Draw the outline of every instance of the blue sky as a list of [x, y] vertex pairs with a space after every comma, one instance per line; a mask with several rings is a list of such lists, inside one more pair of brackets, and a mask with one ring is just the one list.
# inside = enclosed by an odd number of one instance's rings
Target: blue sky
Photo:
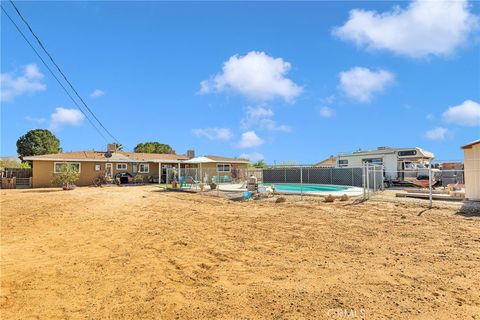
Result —
[[[227, 156], [249, 156], [255, 160], [263, 157], [269, 163], [287, 161], [314, 163], [336, 153], [385, 146], [408, 147], [418, 146], [435, 153], [437, 159], [452, 160], [464, 158], [459, 146], [480, 137], [480, 45], [479, 28], [480, 4], [476, 2], [344, 2], [179, 2], [17, 2], [19, 8], [88, 104], [106, 126], [129, 151], [139, 142], [156, 141], [171, 144], [179, 154], [193, 147], [198, 154], [215, 154]], [[105, 149], [106, 142], [80, 113], [2, 13], [1, 26], [1, 62], [2, 84], [1, 119], [1, 155], [6, 156], [16, 154], [15, 143], [19, 136], [34, 128], [50, 128], [58, 136], [65, 151]], [[1, 3], [20, 24], [8, 2]]]

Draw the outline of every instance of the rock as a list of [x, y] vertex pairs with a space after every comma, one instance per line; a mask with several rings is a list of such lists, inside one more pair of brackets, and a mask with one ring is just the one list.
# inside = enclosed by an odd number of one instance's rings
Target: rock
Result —
[[340, 199], [340, 201], [348, 201], [349, 199], [349, 198], [347, 194], [343, 194]]
[[286, 202], [286, 198], [284, 197], [280, 197], [276, 199], [275, 203], [282, 203]]
[[331, 196], [333, 195], [329, 195], [325, 197], [325, 202], [333, 202], [335, 201], [335, 197]]

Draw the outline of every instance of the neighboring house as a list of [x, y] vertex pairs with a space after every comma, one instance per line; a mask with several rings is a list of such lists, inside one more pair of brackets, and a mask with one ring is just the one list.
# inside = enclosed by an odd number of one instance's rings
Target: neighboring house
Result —
[[208, 159], [208, 163], [195, 163], [193, 160], [198, 158], [189, 159], [189, 157], [183, 155], [169, 154], [156, 154], [124, 152], [113, 152], [110, 158], [105, 157], [106, 152], [102, 151], [81, 151], [63, 153], [24, 157], [24, 160], [32, 162], [32, 187], [46, 187], [51, 186], [51, 182], [57, 172], [63, 163], [68, 163], [75, 166], [80, 173], [79, 179], [76, 184], [80, 186], [92, 185], [95, 178], [105, 173], [113, 178], [119, 173], [127, 172], [133, 176], [140, 175], [144, 177], [144, 181], [157, 182], [162, 183], [166, 181], [169, 169], [174, 167], [178, 169], [189, 168], [199, 168], [202, 166], [211, 170], [210, 178], [216, 175], [229, 176], [232, 174], [232, 168], [246, 168], [250, 162], [238, 159], [213, 156], [198, 157]]
[[480, 201], [480, 140], [477, 140], [461, 147], [464, 152], [464, 167], [465, 189], [465, 198], [469, 200]]
[[318, 163], [314, 164], [314, 167], [325, 168], [332, 168], [336, 167], [337, 162], [335, 156], [331, 155], [330, 157]]

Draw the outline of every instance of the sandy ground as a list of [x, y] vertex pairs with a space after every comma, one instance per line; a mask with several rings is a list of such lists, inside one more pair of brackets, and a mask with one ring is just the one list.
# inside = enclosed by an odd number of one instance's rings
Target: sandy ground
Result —
[[1, 319], [172, 319], [386, 319], [480, 319], [480, 216], [460, 216], [456, 207], [449, 206], [429, 210], [414, 203], [350, 202], [323, 203], [316, 201], [276, 203], [269, 201], [234, 202], [219, 198], [185, 193], [161, 192], [154, 186], [137, 187], [80, 188], [71, 192], [54, 189], [1, 190]]

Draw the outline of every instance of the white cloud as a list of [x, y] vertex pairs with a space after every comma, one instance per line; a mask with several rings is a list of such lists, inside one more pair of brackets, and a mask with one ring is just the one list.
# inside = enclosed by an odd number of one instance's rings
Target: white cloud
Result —
[[211, 140], [227, 140], [231, 139], [233, 135], [232, 134], [229, 128], [204, 128], [202, 129], [194, 129], [192, 130], [193, 134], [199, 137], [205, 137]]
[[388, 50], [397, 54], [418, 58], [430, 55], [443, 56], [450, 55], [467, 40], [469, 35], [478, 28], [479, 18], [469, 12], [469, 6], [467, 0], [447, 1], [431, 1], [417, 0], [410, 3], [407, 8], [394, 7], [391, 11], [382, 13], [357, 9], [351, 11], [348, 21], [342, 26], [334, 29], [333, 34], [342, 39], [354, 42], [357, 46], [362, 46], [372, 49]]
[[55, 112], [51, 114], [51, 118], [50, 129], [55, 130], [59, 129], [65, 125], [79, 125], [84, 121], [84, 116], [79, 109], [74, 109], [76, 108], [69, 109], [61, 107], [57, 107]]
[[450, 107], [444, 112], [442, 117], [445, 122], [465, 126], [480, 126], [480, 104], [474, 101], [470, 100], [465, 100], [462, 104], [455, 106]]
[[291, 64], [285, 61], [281, 58], [275, 58], [263, 52], [252, 51], [244, 56], [235, 55], [225, 62], [221, 72], [211, 78], [200, 83], [201, 87], [199, 93], [204, 94], [214, 92], [232, 91], [243, 95], [250, 99], [258, 101], [267, 101], [277, 98], [281, 98], [286, 101], [290, 102], [302, 92], [303, 88], [295, 83], [291, 80], [285, 77], [291, 68]]
[[330, 105], [334, 103], [332, 102], [334, 102], [336, 98], [335, 95], [329, 95], [331, 96], [324, 97], [320, 99], [320, 102], [323, 104]]
[[264, 155], [260, 153], [256, 152], [252, 152], [254, 153], [244, 153], [240, 155], [240, 158], [242, 158], [250, 160], [252, 162], [257, 162], [261, 160], [264, 160]]
[[238, 143], [238, 147], [241, 148], [248, 148], [257, 147], [263, 144], [264, 142], [261, 138], [257, 136], [257, 134], [253, 131], [247, 131], [242, 134], [240, 142]]
[[41, 124], [46, 122], [47, 120], [47, 119], [40, 117], [35, 117], [27, 116], [26, 115], [25, 120], [36, 123]]
[[46, 90], [46, 84], [43, 83], [42, 80], [44, 76], [39, 70], [36, 64], [29, 64], [24, 66], [22, 75], [15, 76], [15, 74], [11, 73], [4, 73], [0, 74], [0, 84], [1, 90], [0, 101], [12, 101], [16, 97], [25, 94], [30, 94], [35, 92], [40, 91]]
[[446, 135], [448, 131], [448, 129], [441, 127], [437, 127], [437, 128], [429, 130], [425, 133], [425, 138], [429, 139], [430, 140], [444, 140]]
[[369, 102], [375, 93], [382, 92], [386, 87], [394, 82], [394, 76], [391, 72], [384, 70], [372, 71], [367, 68], [359, 67], [355, 67], [347, 71], [340, 72], [339, 76], [340, 78], [340, 89], [349, 96], [362, 102]]
[[247, 130], [256, 127], [260, 129], [271, 131], [276, 131], [287, 132], [292, 131], [290, 127], [286, 125], [281, 125], [277, 124], [275, 120], [271, 119], [274, 115], [273, 111], [269, 108], [263, 106], [253, 107], [250, 106], [246, 108], [246, 114], [244, 118], [240, 121], [242, 129]]
[[325, 106], [323, 107], [321, 107], [319, 111], [321, 117], [328, 118], [332, 117], [334, 113], [334, 110], [332, 108]]
[[90, 97], [94, 98], [96, 97], [100, 97], [106, 94], [105, 93], [105, 92], [99, 89], [95, 89], [90, 95]]

